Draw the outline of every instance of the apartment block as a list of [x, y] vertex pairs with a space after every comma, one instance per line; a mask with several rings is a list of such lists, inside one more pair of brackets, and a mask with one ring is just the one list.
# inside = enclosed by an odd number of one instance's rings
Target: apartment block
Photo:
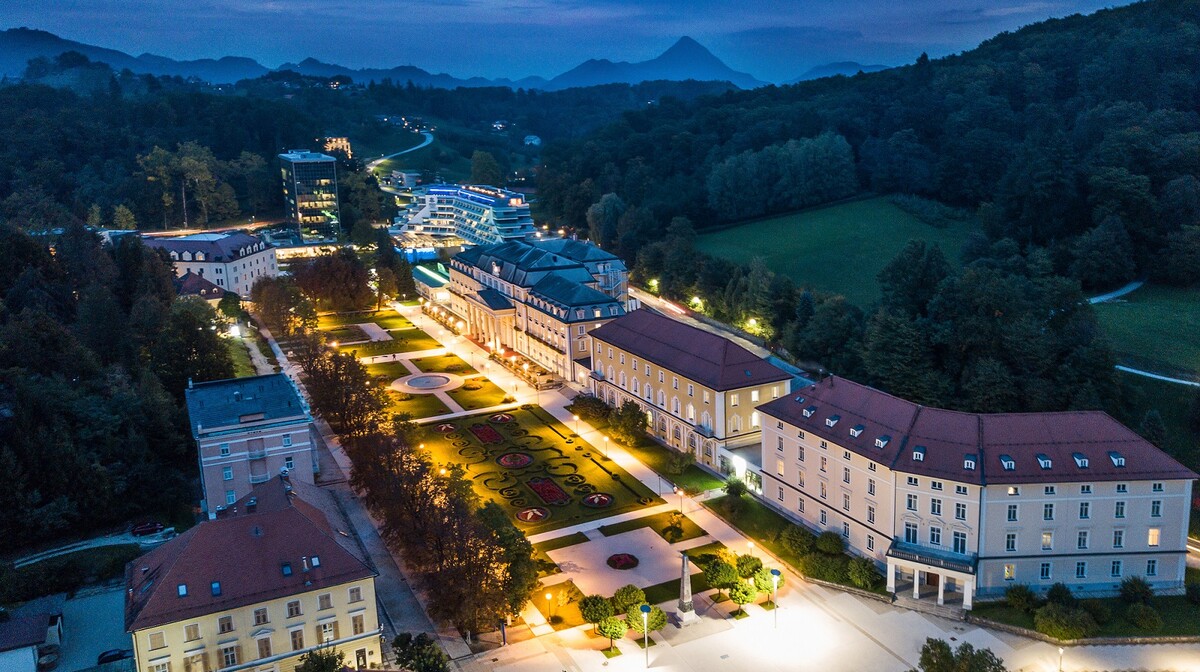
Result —
[[144, 243], [149, 247], [166, 251], [179, 278], [183, 278], [189, 274], [198, 276], [224, 290], [233, 292], [244, 298], [248, 298], [253, 284], [262, 277], [274, 277], [278, 275], [276, 252], [274, 247], [260, 238], [241, 232], [227, 233], [197, 234], [174, 237], [144, 237]]
[[337, 159], [328, 155], [302, 150], [293, 150], [279, 155], [283, 193], [289, 221], [303, 226], [320, 227], [336, 226], [340, 221], [337, 179]]

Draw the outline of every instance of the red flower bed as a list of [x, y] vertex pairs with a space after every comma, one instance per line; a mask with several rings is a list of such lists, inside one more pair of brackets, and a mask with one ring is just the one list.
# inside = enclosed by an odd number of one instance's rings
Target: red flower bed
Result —
[[552, 505], [561, 506], [570, 503], [570, 499], [566, 492], [552, 480], [546, 478], [539, 477], [528, 480], [527, 485], [546, 503]]
[[591, 508], [604, 508], [610, 506], [614, 500], [613, 496], [607, 493], [598, 492], [587, 495], [583, 498], [582, 503]]
[[619, 570], [627, 570], [635, 568], [640, 563], [637, 557], [628, 553], [619, 553], [611, 556], [607, 559], [607, 563], [611, 568]]
[[496, 458], [496, 462], [500, 465], [507, 468], [516, 469], [527, 467], [534, 461], [532, 456], [526, 453], [520, 452], [504, 453]]
[[506, 413], [499, 413], [490, 417], [489, 420], [494, 423], [502, 424], [511, 422], [513, 419], [511, 415]]
[[493, 444], [502, 443], [504, 439], [502, 435], [490, 426], [481, 424], [475, 424], [470, 426], [470, 430], [483, 444]]

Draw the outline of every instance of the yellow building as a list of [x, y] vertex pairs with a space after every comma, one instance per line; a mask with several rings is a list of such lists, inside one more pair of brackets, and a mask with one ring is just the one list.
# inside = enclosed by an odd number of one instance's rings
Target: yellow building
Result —
[[344, 653], [347, 667], [366, 669], [382, 664], [373, 570], [364, 562], [331, 495], [313, 486], [278, 477], [260, 485], [214, 520], [206, 521], [129, 564], [126, 571], [125, 625], [131, 634], [137, 672], [207, 672], [214, 671], [292, 672], [304, 654], [319, 647], [335, 647]]
[[642, 308], [590, 330], [590, 358], [584, 362], [591, 371], [591, 385], [595, 394], [613, 406], [632, 400], [646, 411], [651, 431], [661, 442], [694, 455], [697, 461], [723, 472], [743, 473], [746, 465], [735, 464], [737, 456], [724, 450], [759, 445], [762, 421], [756, 405], [788, 395], [791, 375], [727, 339]]

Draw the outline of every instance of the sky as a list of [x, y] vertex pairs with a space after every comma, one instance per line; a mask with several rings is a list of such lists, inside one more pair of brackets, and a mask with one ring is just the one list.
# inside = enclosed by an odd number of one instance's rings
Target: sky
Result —
[[636, 61], [652, 58], [685, 34], [696, 39], [732, 67], [766, 81], [788, 81], [815, 65], [846, 60], [869, 64], [899, 65], [913, 61], [923, 50], [934, 57], [970, 49], [989, 36], [1051, 17], [1090, 12], [1115, 3], [1078, 0], [621, 0], [121, 0], [0, 0], [0, 28], [27, 27], [49, 31], [64, 37], [137, 55], [148, 52], [179, 59], [246, 55], [269, 67], [310, 57], [355, 68], [412, 65], [461, 77], [553, 77], [590, 58]]

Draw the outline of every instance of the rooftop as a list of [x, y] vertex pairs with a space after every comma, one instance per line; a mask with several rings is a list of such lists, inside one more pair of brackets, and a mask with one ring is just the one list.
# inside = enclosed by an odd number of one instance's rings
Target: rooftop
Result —
[[37, 646], [46, 642], [50, 616], [49, 614], [34, 614], [20, 617], [13, 617], [6, 621], [0, 621], [0, 652]]
[[763, 413], [898, 471], [983, 485], [1049, 482], [1194, 479], [1197, 475], [1103, 411], [980, 414], [925, 407], [852, 381], [833, 376], [758, 407]]
[[182, 276], [175, 278], [174, 285], [178, 296], [197, 296], [207, 299], [219, 299], [224, 295], [225, 290], [211, 282], [202, 276], [189, 270]]
[[257, 425], [287, 419], [291, 421], [308, 416], [293, 383], [283, 374], [264, 375], [191, 384], [185, 392], [189, 418], [194, 435], [198, 436], [202, 431], [251, 423]]
[[330, 493], [316, 487], [278, 477], [259, 485], [215, 520], [204, 521], [126, 566], [125, 629], [133, 631], [335, 586], [375, 575], [360, 555]]
[[616, 302], [614, 298], [587, 285], [572, 281], [558, 275], [548, 275], [529, 289], [531, 295], [563, 308], [568, 308], [611, 304]]
[[717, 391], [737, 389], [790, 379], [791, 375], [722, 336], [697, 328], [644, 308], [624, 315], [589, 332], [593, 338], [616, 347]]
[[472, 247], [456, 255], [455, 259], [461, 263], [481, 269], [507, 282], [526, 288], [534, 286], [544, 278], [553, 274], [575, 283], [586, 284], [594, 283], [595, 279], [580, 260], [559, 253], [553, 249], [543, 249], [547, 242], [562, 242], [558, 241], [548, 241], [535, 244], [516, 240], [492, 245]]
[[293, 149], [288, 152], [279, 154], [279, 158], [293, 162], [336, 162], [335, 158], [324, 154], [303, 150]]
[[240, 232], [218, 233], [198, 234], [176, 237], [144, 237], [144, 243], [151, 248], [162, 249], [176, 256], [187, 252], [194, 256], [199, 253], [204, 255], [204, 259], [196, 258], [195, 261], [222, 262], [226, 263], [269, 248], [269, 244], [255, 236]]

